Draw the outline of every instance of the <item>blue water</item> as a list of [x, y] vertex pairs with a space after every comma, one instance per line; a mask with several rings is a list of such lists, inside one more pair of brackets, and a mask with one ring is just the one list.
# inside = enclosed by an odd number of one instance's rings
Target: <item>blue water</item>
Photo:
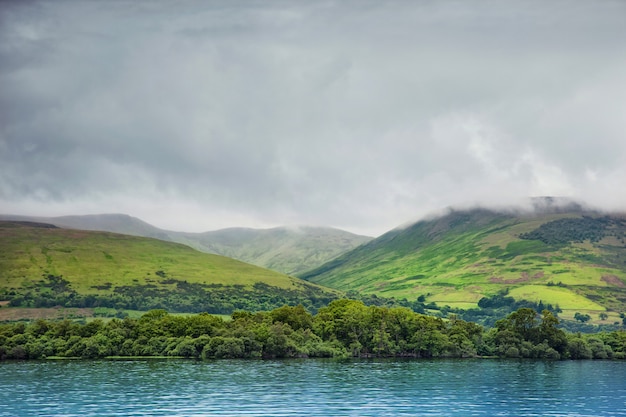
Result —
[[295, 416], [626, 416], [626, 362], [600, 361], [567, 361], [561, 362], [474, 360], [403, 361], [397, 360], [317, 360], [249, 361], [133, 360], [129, 361], [49, 361], [0, 363], [0, 416]]

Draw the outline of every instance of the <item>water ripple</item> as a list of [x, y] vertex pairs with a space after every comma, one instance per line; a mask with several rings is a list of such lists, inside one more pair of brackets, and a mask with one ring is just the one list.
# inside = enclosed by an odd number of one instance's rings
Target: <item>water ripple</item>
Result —
[[0, 363], [0, 417], [43, 416], [134, 416], [208, 416], [360, 416], [529, 416], [577, 417], [626, 416], [626, 362], [546, 362], [482, 360], [403, 361], [393, 360], [345, 361], [327, 360], [255, 361], [224, 361], [138, 360], [134, 361], [81, 361]]

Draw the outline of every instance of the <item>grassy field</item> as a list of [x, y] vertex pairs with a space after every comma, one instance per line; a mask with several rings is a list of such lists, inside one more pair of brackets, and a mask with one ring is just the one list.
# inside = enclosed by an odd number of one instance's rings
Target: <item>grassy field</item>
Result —
[[0, 227], [0, 257], [1, 285], [5, 287], [17, 287], [40, 281], [42, 274], [61, 275], [72, 283], [73, 288], [82, 293], [93, 293], [106, 291], [107, 284], [124, 285], [133, 285], [139, 282], [158, 285], [164, 275], [170, 278], [210, 284], [239, 285], [250, 286], [260, 281], [276, 287], [291, 288], [300, 281], [286, 275], [221, 256], [202, 253], [184, 245], [146, 238], [102, 232], [24, 227], [5, 224]]
[[[309, 282], [228, 258], [199, 252], [187, 246], [153, 239], [108, 233], [30, 226], [14, 222], [0, 222], [0, 298], [7, 300], [16, 292], [22, 297], [36, 291], [39, 296], [52, 291], [55, 284], [47, 276], [61, 276], [77, 293], [104, 296], [122, 296], [124, 301], [129, 299], [163, 297], [166, 292], [176, 293], [179, 311], [189, 311], [185, 303], [202, 303], [209, 298], [222, 306], [213, 313], [221, 313], [250, 295], [256, 300], [237, 309], [257, 308], [268, 309], [277, 304], [306, 297], [313, 303], [321, 303], [346, 291], [415, 300], [419, 297], [442, 306], [465, 309], [474, 308], [481, 298], [507, 292], [512, 298], [557, 305], [563, 310], [562, 317], [571, 319], [576, 312], [589, 314], [593, 323], [612, 322], [626, 309], [626, 219], [578, 213], [562, 213], [525, 217], [479, 210], [452, 213], [437, 219], [420, 222], [406, 228], [394, 230], [304, 275]], [[139, 308], [126, 305], [100, 305], [126, 311]], [[605, 319], [599, 319], [600, 312], [609, 316]]]
[[0, 322], [7, 322], [20, 320], [31, 321], [42, 319], [52, 320], [69, 319], [82, 319], [94, 317], [93, 309], [83, 308], [33, 308], [11, 307], [0, 308]]
[[220, 296], [236, 299], [238, 293], [253, 293], [265, 306], [280, 303], [275, 294], [282, 291], [282, 297], [297, 297], [301, 293], [310, 299], [321, 298], [336, 295], [337, 291], [324, 288], [287, 275], [221, 256], [203, 253], [184, 245], [153, 239], [104, 232], [84, 231], [27, 225], [13, 222], [0, 222], [0, 297], [7, 301], [13, 293], [26, 297], [35, 292], [39, 298], [53, 291], [49, 276], [62, 277], [61, 286], [67, 285], [71, 290], [83, 296], [93, 295], [100, 297], [113, 296], [122, 289], [128, 298], [147, 297], [162, 297], [179, 292], [178, 303], [183, 305], [193, 298], [196, 304], [204, 302], [203, 297], [214, 297], [213, 304], [218, 303], [228, 309], [229, 301], [219, 300]]
[[517, 299], [524, 299], [532, 301], [542, 301], [545, 303], [550, 303], [554, 305], [558, 304], [561, 309], [568, 310], [601, 312], [606, 311], [605, 307], [581, 295], [575, 293], [568, 288], [554, 287], [549, 287], [541, 285], [526, 285], [512, 289], [508, 294]]
[[[117, 314], [121, 312], [126, 317], [137, 319], [147, 312], [143, 311], [131, 310], [120, 310], [104, 308], [65, 308], [61, 307], [47, 308], [38, 308], [8, 307], [5, 305], [0, 308], [0, 322], [27, 321], [34, 321], [39, 319], [52, 320], [61, 320], [65, 319], [72, 320], [88, 321], [97, 319], [101, 319], [106, 321], [112, 319]], [[231, 321], [231, 315], [221, 314], [213, 314], [213, 316], [219, 317], [226, 321]], [[187, 316], [191, 313], [171, 313], [172, 316], [181, 315]]]
[[334, 228], [298, 226], [288, 227], [279, 227], [268, 229], [231, 228], [201, 233], [190, 233], [162, 230], [131, 216], [120, 214], [94, 215], [51, 217], [35, 217], [0, 215], [0, 220], [26, 221], [51, 224], [62, 228], [109, 232], [135, 236], [155, 238], [166, 241], [180, 243], [206, 253], [217, 254], [290, 275], [296, 276], [300, 273], [318, 266], [355, 247], [370, 240], [370, 237], [357, 235]]
[[[303, 276], [308, 280], [335, 288], [412, 299], [424, 295], [427, 301], [459, 308], [472, 308], [484, 296], [491, 296], [507, 289], [514, 298], [557, 304], [563, 309], [585, 310], [596, 313], [606, 311], [626, 311], [626, 246], [624, 242], [626, 223], [621, 216], [609, 221], [601, 217], [584, 216], [580, 213], [562, 213], [524, 217], [477, 210], [464, 212], [454, 212], [442, 218], [418, 223], [408, 228], [395, 230]], [[564, 241], [573, 233], [580, 233], [584, 237], [589, 224], [604, 226], [602, 238], [596, 240]], [[526, 239], [519, 237], [538, 229], [544, 234], [535, 232], [536, 239]], [[555, 223], [563, 228], [541, 226]], [[572, 224], [573, 232], [567, 228]]]

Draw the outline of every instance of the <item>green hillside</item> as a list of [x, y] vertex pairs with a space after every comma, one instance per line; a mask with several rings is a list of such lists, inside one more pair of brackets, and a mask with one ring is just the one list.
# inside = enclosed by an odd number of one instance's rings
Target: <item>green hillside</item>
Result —
[[204, 252], [220, 254], [274, 270], [297, 276], [302, 273], [318, 266], [364, 243], [368, 242], [371, 238], [332, 228], [299, 226], [295, 227], [281, 227], [266, 229], [232, 228], [197, 234], [187, 234], [179, 233], [172, 235], [173, 239], [186, 244]]
[[50, 307], [57, 305], [69, 307], [104, 307], [145, 310], [161, 307], [171, 311], [229, 313], [235, 309], [258, 310], [270, 309], [286, 304], [301, 304], [314, 309], [336, 297], [336, 292], [289, 276], [228, 258], [199, 252], [185, 245], [147, 238], [110, 233], [56, 228], [52, 225], [5, 221], [0, 223], [0, 298], [15, 306]]
[[319, 266], [341, 254], [369, 241], [371, 237], [364, 236], [333, 228], [303, 226], [279, 227], [268, 229], [230, 228], [200, 233], [188, 233], [160, 229], [141, 220], [124, 214], [101, 214], [54, 217], [35, 217], [8, 215], [0, 215], [0, 221], [26, 221], [52, 224], [59, 227], [83, 230], [103, 231], [136, 236], [149, 237], [184, 244], [203, 252], [221, 255], [294, 276]]
[[53, 217], [42, 217], [30, 216], [8, 215], [0, 215], [0, 221], [12, 221], [33, 222], [51, 224], [63, 228], [118, 233], [128, 235], [154, 238], [167, 241], [176, 241], [169, 235], [171, 232], [156, 227], [137, 218], [124, 214], [73, 215]]
[[302, 276], [310, 281], [342, 290], [412, 299], [420, 297], [428, 302], [464, 309], [476, 307], [480, 298], [505, 293], [515, 298], [558, 305], [563, 310], [562, 317], [571, 319], [576, 312], [598, 313], [607, 311], [606, 323], [619, 319], [618, 312], [626, 311], [626, 217], [619, 215], [604, 215], [576, 210], [564, 212], [556, 210], [547, 213], [520, 215], [476, 209], [465, 211], [453, 211], [439, 218], [421, 221], [405, 228], [396, 229]]

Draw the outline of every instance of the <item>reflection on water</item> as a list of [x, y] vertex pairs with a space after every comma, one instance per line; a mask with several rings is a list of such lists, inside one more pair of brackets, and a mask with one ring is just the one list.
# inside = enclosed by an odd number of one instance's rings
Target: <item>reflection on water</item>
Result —
[[563, 362], [478, 360], [402, 360], [316, 360], [248, 361], [133, 360], [129, 361], [54, 361], [0, 363], [0, 416], [304, 416], [626, 416], [626, 362], [599, 361]]

